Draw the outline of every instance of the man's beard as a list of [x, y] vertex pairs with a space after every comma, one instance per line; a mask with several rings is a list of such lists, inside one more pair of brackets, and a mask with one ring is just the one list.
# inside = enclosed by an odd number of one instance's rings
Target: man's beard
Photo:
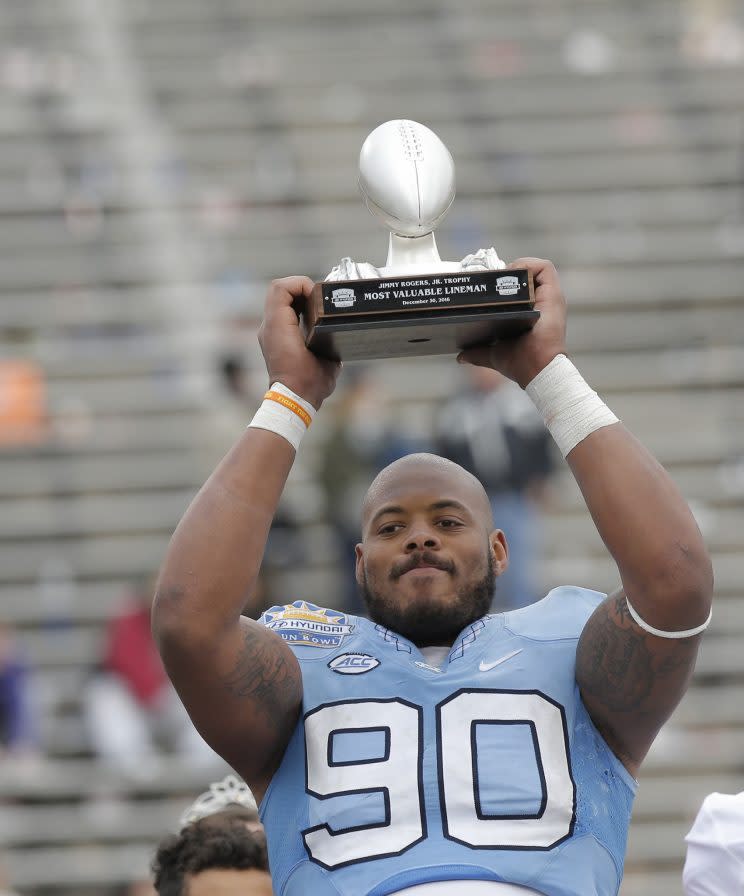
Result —
[[494, 596], [496, 580], [492, 559], [489, 552], [487, 556], [487, 571], [483, 578], [475, 583], [463, 585], [449, 601], [436, 602], [433, 606], [423, 606], [417, 601], [402, 607], [394, 597], [379, 591], [370, 586], [366, 574], [358, 589], [373, 621], [408, 639], [417, 646], [448, 645], [453, 643], [458, 634], [469, 625], [489, 612]]

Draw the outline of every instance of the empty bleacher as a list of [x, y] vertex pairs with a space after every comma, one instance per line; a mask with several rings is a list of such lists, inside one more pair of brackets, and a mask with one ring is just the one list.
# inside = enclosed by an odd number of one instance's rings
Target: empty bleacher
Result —
[[[87, 896], [145, 874], [153, 845], [210, 776], [170, 757], [139, 778], [128, 777], [92, 759], [81, 719], [80, 697], [87, 672], [99, 656], [102, 627], [129, 581], [154, 571], [183, 509], [252, 412], [223, 395], [216, 362], [225, 345], [246, 358], [256, 399], [264, 383], [255, 337], [266, 281], [293, 272], [320, 278], [343, 256], [383, 263], [388, 238], [365, 210], [356, 190], [356, 161], [363, 138], [377, 123], [397, 117], [421, 120], [438, 132], [455, 156], [459, 194], [437, 237], [442, 256], [456, 258], [491, 244], [504, 258], [539, 254], [556, 260], [570, 305], [569, 350], [587, 378], [670, 470], [691, 502], [714, 556], [717, 606], [691, 688], [645, 763], [631, 829], [623, 896], [679, 896], [685, 834], [705, 794], [744, 788], [744, 590], [741, 585], [744, 509], [744, 54], [714, 54], [693, 27], [693, 3], [622, 0], [415, 0], [368, 3], [225, 0], [73, 0], [62, 5], [26, 0], [0, 7], [0, 358], [31, 358], [45, 374], [49, 417], [46, 436], [35, 444], [0, 446], [0, 620], [13, 624], [29, 658], [43, 715], [43, 761], [5, 760], [0, 767], [0, 849], [11, 880], [23, 896]], [[570, 475], [563, 468], [556, 480], [547, 525], [544, 585], [572, 582], [609, 591], [617, 579]], [[306, 526], [307, 566], [279, 576], [285, 595], [332, 603], [339, 598], [332, 539], [314, 478], [321, 433], [311, 430], [291, 480], [288, 500]], [[453, 390], [452, 359], [427, 358], [376, 364], [372, 373], [400, 425], [420, 436], [428, 431], [436, 403]], [[731, 35], [744, 34], [741, 14], [731, 5]]]

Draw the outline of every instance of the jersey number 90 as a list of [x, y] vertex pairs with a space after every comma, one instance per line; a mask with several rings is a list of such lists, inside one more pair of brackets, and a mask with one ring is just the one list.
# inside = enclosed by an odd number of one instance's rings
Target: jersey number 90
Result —
[[[436, 706], [437, 773], [442, 831], [445, 837], [475, 849], [548, 850], [572, 835], [575, 813], [575, 788], [570, 769], [564, 708], [538, 691], [459, 690]], [[311, 859], [330, 870], [358, 862], [399, 855], [427, 837], [427, 818], [424, 796], [423, 708], [400, 698], [335, 702], [317, 707], [305, 717], [306, 759], [306, 783], [308, 794], [322, 801], [343, 797], [356, 797], [347, 811], [329, 806], [328, 821], [302, 831], [305, 846]], [[538, 794], [532, 810], [516, 812], [509, 805], [499, 808], [488, 785], [489, 763], [478, 753], [481, 734], [498, 737], [499, 726], [521, 726], [534, 754], [532, 761]], [[356, 757], [335, 749], [347, 737], [361, 734], [374, 739], [378, 746], [372, 755]], [[374, 822], [364, 818], [365, 795], [385, 807]]]

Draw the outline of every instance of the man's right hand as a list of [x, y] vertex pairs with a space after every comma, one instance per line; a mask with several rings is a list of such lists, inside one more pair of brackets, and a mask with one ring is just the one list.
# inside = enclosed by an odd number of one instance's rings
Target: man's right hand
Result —
[[333, 393], [342, 363], [317, 357], [305, 346], [296, 309], [309, 300], [314, 284], [308, 277], [293, 276], [272, 281], [266, 297], [264, 317], [258, 332], [258, 339], [266, 364], [270, 384], [280, 382], [318, 409], [324, 400]]
[[540, 318], [531, 330], [514, 339], [507, 339], [490, 346], [479, 346], [464, 350], [457, 359], [463, 362], [495, 369], [516, 382], [523, 388], [557, 355], [565, 352], [566, 314], [566, 302], [561, 289], [557, 272], [552, 262], [545, 259], [529, 257], [518, 259], [508, 264], [505, 270], [526, 268], [533, 274], [535, 290], [535, 310], [540, 311]]

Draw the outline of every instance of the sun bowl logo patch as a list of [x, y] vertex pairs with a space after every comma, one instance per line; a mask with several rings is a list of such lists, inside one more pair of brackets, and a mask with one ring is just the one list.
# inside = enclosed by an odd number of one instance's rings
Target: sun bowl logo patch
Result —
[[519, 291], [519, 279], [515, 276], [509, 275], [496, 278], [496, 288], [500, 296], [511, 295], [516, 295]]
[[302, 601], [297, 601], [290, 605], [272, 607], [263, 614], [260, 621], [268, 628], [280, 635], [284, 640], [293, 645], [329, 649], [340, 646], [344, 638], [353, 632], [354, 626], [348, 623], [347, 618], [344, 614]]
[[333, 671], [340, 674], [360, 675], [370, 671], [380, 665], [380, 661], [371, 655], [359, 653], [347, 653], [336, 657], [328, 663], [328, 667]]
[[339, 288], [331, 291], [331, 300], [335, 308], [345, 308], [353, 306], [355, 302], [355, 293], [353, 288]]

